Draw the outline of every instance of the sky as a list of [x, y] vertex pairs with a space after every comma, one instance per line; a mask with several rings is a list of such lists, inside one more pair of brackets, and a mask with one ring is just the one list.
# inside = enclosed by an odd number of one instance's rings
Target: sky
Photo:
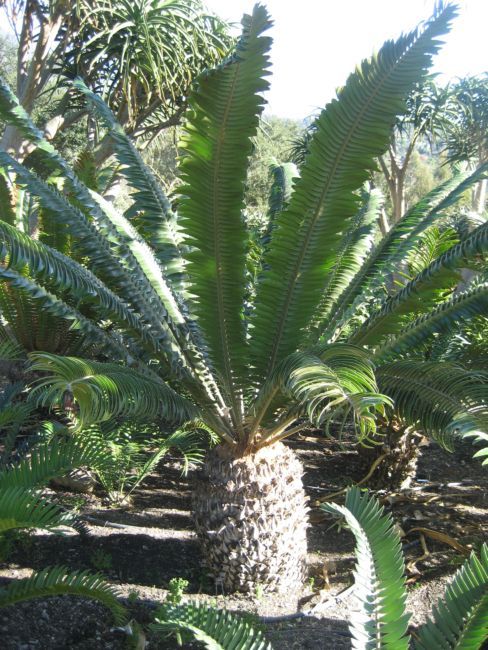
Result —
[[[302, 120], [324, 105], [334, 96], [336, 88], [343, 85], [349, 74], [362, 59], [368, 57], [387, 40], [409, 31], [433, 12], [434, 0], [261, 0], [267, 6], [275, 24], [269, 32], [274, 41], [271, 53], [273, 74], [266, 113]], [[439, 79], [443, 84], [450, 79], [471, 74], [478, 75], [488, 70], [488, 0], [458, 0], [459, 13], [441, 51], [434, 61], [433, 71], [439, 73]], [[207, 7], [222, 17], [233, 22], [240, 22], [243, 13], [251, 13], [254, 0], [204, 0]]]

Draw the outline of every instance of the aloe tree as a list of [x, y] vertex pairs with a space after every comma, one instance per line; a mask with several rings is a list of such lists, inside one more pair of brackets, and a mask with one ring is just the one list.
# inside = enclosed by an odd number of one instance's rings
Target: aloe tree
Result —
[[[267, 87], [269, 38], [263, 35], [270, 24], [266, 10], [258, 4], [243, 20], [243, 33], [232, 56], [217, 68], [203, 74], [190, 100], [183, 136], [178, 216], [107, 106], [80, 81], [75, 82], [112, 138], [122, 170], [133, 189], [132, 204], [124, 215], [87, 188], [47, 141], [4, 85], [0, 97], [1, 114], [37, 147], [38, 155], [64, 178], [64, 193], [59, 193], [8, 154], [0, 153], [0, 162], [70, 234], [74, 246], [72, 258], [4, 223], [0, 223], [3, 246], [1, 276], [10, 286], [30, 294], [45, 310], [67, 320], [99, 349], [97, 362], [39, 353], [34, 356], [36, 370], [45, 373], [42, 383], [51, 401], [61, 400], [68, 389], [79, 406], [77, 427], [124, 416], [186, 421], [211, 429], [221, 442], [209, 452], [195, 490], [195, 519], [209, 573], [226, 589], [253, 590], [257, 584], [283, 591], [299, 585], [305, 572], [307, 512], [300, 462], [281, 441], [304, 427], [304, 415], [319, 427], [333, 420], [353, 422], [362, 441], [375, 432], [375, 417], [391, 404], [389, 389], [398, 397], [397, 408], [431, 433], [447, 437], [479, 430], [486, 421], [477, 376], [458, 393], [452, 385], [439, 387], [449, 408], [411, 410], [395, 380], [403, 373], [426, 401], [424, 384], [431, 385], [434, 373], [424, 378], [419, 360], [407, 368], [401, 356], [439, 333], [487, 308], [488, 294], [482, 281], [461, 295], [451, 295], [459, 265], [477, 264], [486, 247], [488, 229], [482, 227], [438, 259], [386, 303], [370, 302], [381, 289], [383, 278], [418, 241], [426, 227], [486, 170], [457, 176], [420, 203], [397, 224], [370, 256], [379, 201], [375, 194], [362, 200], [359, 191], [379, 155], [387, 149], [392, 125], [405, 106], [404, 99], [426, 71], [456, 10], [451, 6], [441, 7], [423, 27], [386, 44], [372, 60], [364, 61], [320, 117], [307, 161], [281, 207], [273, 200], [272, 219], [257, 273], [248, 273], [248, 237], [242, 215], [247, 163]], [[360, 317], [369, 304], [377, 305], [368, 319]]]

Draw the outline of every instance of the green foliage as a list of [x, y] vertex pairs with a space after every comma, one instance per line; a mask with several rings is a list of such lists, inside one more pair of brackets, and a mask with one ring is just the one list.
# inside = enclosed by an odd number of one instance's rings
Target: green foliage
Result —
[[169, 583], [168, 587], [169, 591], [166, 601], [171, 605], [175, 606], [180, 604], [182, 600], [184, 594], [189, 585], [188, 581], [182, 578], [172, 578]]
[[165, 437], [155, 424], [145, 425], [141, 421], [129, 422], [114, 426], [109, 423], [109, 430], [104, 432], [102, 427], [91, 427], [89, 437], [104, 446], [108, 461], [96, 467], [97, 476], [109, 499], [115, 503], [120, 504], [128, 500], [133, 492], [161, 462], [170, 451], [176, 451], [181, 454], [184, 462], [183, 473], [187, 472], [190, 465], [200, 463], [203, 457], [203, 446], [197, 423], [175, 431]]
[[74, 468], [84, 466], [95, 467], [102, 467], [105, 463], [109, 462], [104, 447], [95, 440], [90, 440], [89, 436], [74, 436], [70, 439], [65, 440], [59, 438], [33, 446], [28, 456], [8, 465], [0, 471], [0, 489], [23, 487], [27, 489], [41, 487], [45, 485], [53, 478], [63, 475]]
[[82, 428], [91, 424], [103, 422], [116, 417], [138, 418], [149, 420], [160, 416], [171, 422], [190, 419], [197, 414], [192, 404], [174, 391], [156, 376], [146, 376], [130, 368], [123, 368], [118, 365], [38, 353], [32, 353], [30, 357], [32, 364], [32, 370], [44, 373], [42, 377], [36, 381], [33, 393], [33, 400], [38, 396], [39, 404], [61, 404], [67, 393], [72, 393], [78, 407], [77, 418], [77, 427]]
[[22, 487], [3, 487], [0, 496], [0, 535], [11, 529], [20, 529], [39, 528], [51, 531], [61, 526], [72, 526], [75, 520], [73, 516], [61, 507], [48, 501], [33, 490]]
[[399, 537], [394, 528], [394, 523], [391, 516], [387, 516], [377, 502], [366, 494], [362, 495], [359, 489], [352, 488], [347, 491], [345, 505], [325, 504], [321, 508], [326, 511], [341, 514], [345, 519], [357, 542], [356, 552], [357, 562], [354, 574], [355, 582], [355, 596], [359, 610], [354, 616], [350, 626], [353, 639], [353, 648], [365, 650], [376, 648], [408, 649], [408, 640], [406, 636], [409, 618], [405, 613], [406, 595], [404, 577], [404, 565]]
[[[396, 411], [407, 424], [419, 428], [449, 450], [453, 449], [454, 440], [468, 436], [480, 436], [488, 430], [488, 385], [486, 372], [468, 369], [453, 363], [406, 359], [383, 365], [378, 369], [377, 375], [380, 389], [392, 397]], [[477, 451], [478, 456], [483, 455]]]
[[206, 11], [200, 0], [179, 0], [168, 2], [161, 0], [139, 1], [121, 0], [115, 5], [107, 0], [100, 0], [95, 3], [82, 1], [77, 5], [81, 20], [77, 38], [67, 54], [63, 72], [68, 76], [79, 74], [88, 79], [96, 91], [104, 95], [105, 100], [121, 114], [125, 108], [128, 115], [128, 126], [140, 128], [143, 123], [148, 129], [148, 135], [171, 117], [180, 112], [193, 80], [203, 69], [216, 65], [227, 52], [232, 43], [226, 24], [216, 16]]
[[[357, 488], [349, 488], [344, 506], [330, 503], [322, 506], [324, 511], [342, 515], [356, 539], [355, 595], [359, 608], [349, 625], [353, 638], [353, 648], [385, 650], [409, 648], [409, 641], [406, 635], [409, 617], [405, 612], [406, 593], [403, 561], [400, 538], [391, 516], [386, 514], [374, 497], [364, 494]], [[488, 637], [488, 546], [483, 544], [479, 559], [474, 553], [457, 572], [433, 612], [433, 618], [421, 627], [414, 645], [419, 648], [477, 650]]]
[[478, 163], [487, 159], [488, 153], [488, 77], [486, 73], [478, 77], [466, 77], [460, 80], [451, 88], [452, 114], [451, 118], [446, 125], [447, 147], [450, 160], [455, 161], [474, 161]]
[[230, 613], [195, 603], [188, 603], [175, 605], [168, 602], [162, 606], [155, 616], [155, 623], [150, 625], [150, 629], [156, 633], [177, 632], [188, 632], [193, 639], [201, 643], [210, 650], [227, 650], [231, 648], [238, 650], [272, 650], [271, 646], [265, 639], [262, 633], [253, 627], [244, 619]]
[[179, 189], [182, 222], [191, 240], [197, 244], [187, 255], [187, 269], [195, 299], [194, 308], [205, 334], [212, 363], [222, 379], [225, 392], [230, 395], [233, 419], [238, 429], [242, 427], [242, 414], [237, 395], [248, 374], [245, 358], [245, 333], [242, 316], [242, 310], [245, 288], [245, 273], [246, 231], [241, 218], [248, 156], [251, 150], [251, 137], [255, 135], [264, 101], [260, 95], [269, 85], [264, 78], [268, 73], [270, 39], [261, 35], [271, 26], [265, 7], [255, 6], [252, 18], [246, 15], [243, 20], [243, 34], [234, 55], [219, 68], [202, 76], [197, 89], [190, 100], [190, 110], [181, 145], [185, 151], [180, 166], [183, 184]]
[[111, 554], [106, 552], [102, 549], [97, 549], [90, 555], [90, 562], [92, 566], [96, 569], [100, 571], [106, 571], [112, 569], [112, 558]]
[[[321, 114], [315, 125], [316, 129], [307, 157], [288, 208], [283, 213], [273, 234], [272, 246], [264, 258], [266, 271], [257, 290], [251, 342], [257, 376], [261, 379], [274, 368], [281, 358], [294, 351], [303, 341], [303, 333], [321, 298], [326, 275], [333, 267], [345, 232], [352, 222], [358, 208], [357, 191], [375, 166], [374, 158], [382, 153], [388, 146], [391, 128], [398, 114], [404, 110], [404, 97], [430, 65], [431, 54], [438, 50], [440, 37], [444, 34], [455, 12], [452, 6], [447, 6], [437, 17], [428, 23], [423, 32], [414, 31], [395, 42], [386, 42], [372, 61], [365, 61], [341, 89], [337, 100], [333, 100]], [[354, 146], [345, 147], [348, 142], [354, 142]]]
[[101, 575], [91, 573], [87, 571], [69, 571], [66, 567], [57, 566], [34, 573], [30, 578], [12, 581], [7, 587], [0, 590], [0, 607], [6, 607], [30, 599], [68, 594], [97, 600], [111, 610], [113, 616], [116, 623], [121, 624], [126, 620], [126, 610], [117, 600], [118, 594], [117, 590], [103, 579]]
[[[253, 139], [253, 147], [249, 162], [246, 184], [245, 203], [245, 215], [247, 223], [252, 227], [262, 230], [266, 225], [268, 209], [268, 198], [272, 192], [272, 188], [276, 175], [276, 165], [280, 165], [289, 160], [289, 153], [292, 140], [300, 134], [303, 128], [299, 122], [272, 116], [266, 116], [261, 119], [256, 135]], [[291, 168], [294, 176], [298, 174]]]
[[478, 650], [488, 638], [488, 547], [485, 543], [481, 549], [479, 558], [473, 553], [470, 557], [456, 573], [446, 590], [444, 595], [433, 608], [431, 620], [421, 627], [418, 640], [415, 644], [415, 648], [430, 649], [437, 647], [442, 648], [455, 648], [461, 650]]
[[[86, 185], [44, 137], [6, 86], [0, 85], [0, 112], [36, 149], [37, 160], [57, 181], [47, 181], [3, 152], [0, 163], [69, 239], [35, 241], [25, 232], [15, 232], [15, 218], [9, 213], [0, 229], [3, 246], [2, 277], [12, 292], [24, 292], [39, 309], [63, 320], [88, 342], [92, 361], [39, 353], [31, 357], [40, 376], [34, 394], [44, 406], [68, 407], [78, 429], [91, 423], [164, 417], [177, 424], [198, 419], [210, 433], [241, 453], [280, 439], [297, 430], [305, 415], [325, 428], [331, 422], [352, 421], [363, 441], [374, 432], [375, 414], [389, 415], [390, 395], [379, 393], [374, 373], [404, 358], [419, 359], [442, 337], [449, 336], [480, 316], [486, 307], [487, 289], [481, 265], [486, 251], [486, 229], [481, 223], [473, 234], [422, 248], [422, 261], [418, 253], [423, 234], [435, 225], [471, 186], [486, 176], [486, 164], [473, 172], [459, 173], [422, 199], [378, 242], [376, 222], [381, 203], [378, 193], [363, 191], [378, 156], [388, 148], [391, 127], [406, 109], [405, 98], [422, 79], [456, 10], [450, 5], [439, 5], [433, 18], [421, 28], [383, 46], [375, 57], [362, 63], [314, 124], [310, 148], [298, 179], [291, 165], [276, 165], [267, 228], [257, 228], [245, 217], [247, 163], [255, 143], [268, 71], [268, 13], [258, 5], [243, 21], [244, 30], [235, 50], [219, 67], [202, 74], [193, 94], [182, 135], [181, 184], [175, 204], [171, 203], [106, 105], [79, 81], [75, 84], [93, 108], [114, 147], [121, 168], [133, 192], [131, 206], [123, 214], [92, 190], [94, 175], [85, 169]], [[436, 430], [423, 407], [416, 426], [441, 437], [448, 433]], [[410, 264], [408, 283], [400, 287], [390, 282], [406, 259]], [[464, 293], [453, 290], [462, 268], [474, 273]], [[453, 415], [455, 421], [485, 407], [481, 393], [478, 402]], [[396, 417], [411, 418], [400, 397]], [[126, 458], [138, 452], [125, 448]], [[467, 426], [460, 435], [476, 432]]]

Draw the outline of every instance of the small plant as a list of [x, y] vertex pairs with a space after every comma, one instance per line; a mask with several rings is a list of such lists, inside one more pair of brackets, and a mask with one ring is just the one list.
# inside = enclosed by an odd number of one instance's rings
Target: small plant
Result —
[[169, 592], [166, 599], [166, 602], [172, 605], [179, 605], [181, 602], [184, 594], [189, 585], [189, 583], [186, 579], [182, 578], [172, 578], [169, 583]]
[[130, 590], [127, 597], [127, 602], [128, 600], [129, 605], [133, 605], [138, 601], [139, 597], [139, 593], [135, 590]]
[[93, 567], [100, 571], [109, 571], [112, 567], [112, 558], [111, 554], [107, 552], [102, 549], [97, 549], [90, 555], [90, 562]]
[[143, 424], [129, 421], [107, 430], [103, 425], [92, 427], [89, 433], [103, 445], [112, 461], [97, 469], [97, 476], [111, 503], [120, 506], [129, 503], [133, 492], [161, 462], [171, 449], [178, 451], [182, 456], [184, 464], [183, 472], [186, 472], [191, 464], [200, 462], [203, 455], [201, 442], [197, 433], [193, 430], [180, 429], [164, 437], [156, 424]]
[[262, 584], [257, 583], [255, 587], [255, 596], [256, 600], [261, 601], [264, 595], [264, 588]]

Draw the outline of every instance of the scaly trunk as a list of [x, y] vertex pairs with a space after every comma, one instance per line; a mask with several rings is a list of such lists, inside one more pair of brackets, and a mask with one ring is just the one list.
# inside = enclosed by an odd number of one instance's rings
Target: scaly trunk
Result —
[[381, 457], [381, 461], [367, 482], [367, 486], [374, 489], [398, 490], [407, 488], [415, 477], [420, 451], [421, 435], [403, 426], [394, 420], [386, 424], [380, 430], [383, 437], [383, 444], [370, 448], [359, 447], [358, 451], [365, 463], [365, 469], [370, 469], [375, 461]]
[[220, 446], [210, 452], [196, 482], [193, 501], [193, 506], [196, 529], [202, 545], [205, 565], [216, 585], [226, 591], [252, 592], [259, 588], [269, 591], [284, 592], [301, 588], [306, 572], [308, 512], [307, 501], [302, 482], [303, 467], [292, 451], [280, 442], [245, 456], [236, 459], [229, 448]]

